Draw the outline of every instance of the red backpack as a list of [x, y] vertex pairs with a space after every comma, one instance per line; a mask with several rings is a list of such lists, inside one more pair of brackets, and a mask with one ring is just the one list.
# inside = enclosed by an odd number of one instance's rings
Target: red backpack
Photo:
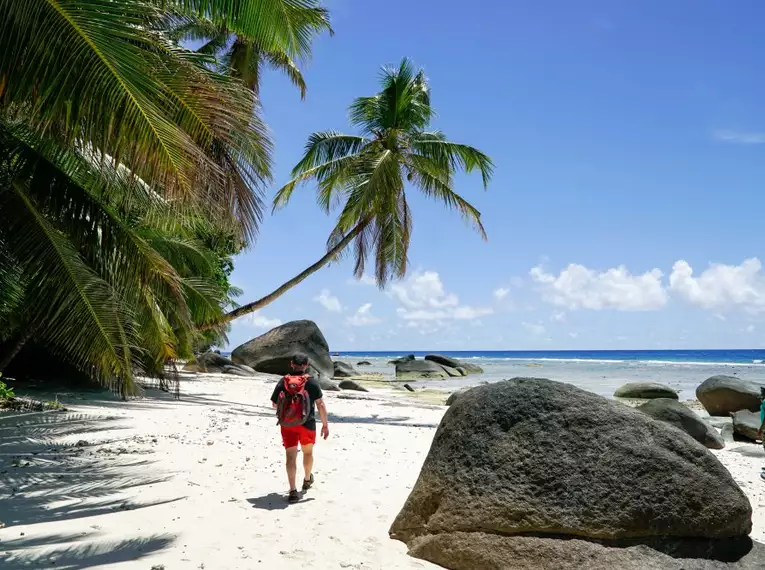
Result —
[[291, 427], [303, 425], [309, 416], [311, 409], [311, 401], [308, 393], [305, 387], [309, 377], [308, 375], [288, 375], [283, 377], [284, 390], [280, 392], [277, 403], [277, 414], [278, 424], [283, 427]]

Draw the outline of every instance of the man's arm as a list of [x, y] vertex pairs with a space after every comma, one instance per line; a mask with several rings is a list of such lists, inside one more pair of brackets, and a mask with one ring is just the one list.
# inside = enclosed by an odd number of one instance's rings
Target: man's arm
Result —
[[323, 399], [316, 400], [316, 404], [320, 417], [322, 424], [322, 428], [321, 433], [322, 437], [326, 440], [329, 435], [328, 420], [328, 416], [327, 412], [326, 405]]
[[283, 387], [283, 378], [277, 382], [277, 383], [271, 397], [272, 407], [275, 408], [277, 407], [278, 398], [281, 391]]

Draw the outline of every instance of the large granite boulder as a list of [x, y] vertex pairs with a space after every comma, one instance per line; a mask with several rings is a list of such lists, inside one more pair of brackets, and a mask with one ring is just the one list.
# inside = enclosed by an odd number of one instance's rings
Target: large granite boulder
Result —
[[483, 369], [479, 366], [450, 357], [436, 354], [429, 354], [424, 357], [424, 359], [452, 369], [460, 369], [465, 372], [461, 375], [474, 374], [479, 374], [483, 373]]
[[371, 366], [372, 364], [371, 362], [367, 361], [359, 361], [358, 363], [357, 361], [357, 366]]
[[704, 381], [696, 390], [697, 398], [711, 416], [726, 416], [731, 413], [741, 410], [758, 411], [760, 406], [760, 386], [752, 382], [730, 376], [714, 376]]
[[357, 382], [352, 380], [344, 380], [339, 383], [340, 390], [350, 390], [364, 392], [368, 392], [368, 390]]
[[[390, 529], [391, 537], [407, 542], [412, 554], [452, 569], [505, 568], [566, 568], [575, 566], [544, 553], [535, 566], [520, 565], [513, 554], [520, 535], [549, 536], [561, 557], [569, 556], [562, 544], [573, 538], [602, 542], [630, 541], [656, 548], [681, 543], [691, 549], [708, 540], [746, 542], [752, 527], [752, 509], [747, 498], [715, 456], [688, 435], [641, 412], [569, 385], [542, 379], [520, 378], [470, 389], [446, 411], [413, 490]], [[484, 533], [495, 537], [497, 557], [488, 565]], [[611, 568], [615, 566], [584, 564], [589, 568]], [[465, 540], [464, 532], [474, 536], [475, 540]]]
[[334, 367], [333, 378], [346, 378], [350, 377], [359, 376], [359, 373], [349, 364], [344, 362], [338, 361], [334, 361], [333, 365]]
[[206, 352], [197, 356], [194, 360], [187, 363], [181, 370], [187, 372], [226, 374], [248, 377], [255, 376], [255, 370], [249, 367], [236, 364], [230, 359], [221, 355], [216, 352]]
[[644, 399], [669, 398], [677, 400], [678, 396], [677, 392], [671, 388], [665, 385], [656, 383], [626, 383], [615, 391], [614, 396], [621, 398]]
[[435, 354], [429, 354], [424, 357], [425, 360], [428, 360], [444, 366], [455, 368], [461, 366], [461, 362], [457, 359], [451, 357]]
[[456, 532], [428, 536], [426, 540], [414, 540], [408, 554], [453, 570], [762, 570], [765, 566], [765, 546], [747, 538], [728, 541], [681, 541], [677, 549], [667, 549], [664, 543], [655, 544], [656, 548], [643, 544], [628, 544], [610, 545], [577, 538], [560, 539], [541, 536], [504, 536], [489, 532]]
[[481, 367], [475, 364], [465, 361], [461, 361], [459, 367], [465, 370], [466, 374], [481, 374], [485, 371]]
[[461, 371], [456, 368], [453, 368], [445, 365], [441, 365], [441, 368], [447, 373], [449, 377], [461, 377], [465, 375], [461, 372]]
[[470, 387], [463, 387], [458, 390], [450, 394], [447, 399], [445, 403], [446, 406], [451, 406], [469, 390], [472, 388]]
[[407, 360], [402, 362], [398, 362], [395, 367], [396, 375], [397, 379], [439, 378], [449, 377], [449, 375], [442, 366], [431, 361], [421, 360]]
[[300, 320], [286, 323], [275, 328], [262, 335], [243, 344], [235, 349], [232, 353], [232, 359], [235, 363], [248, 365], [259, 372], [281, 375], [291, 374], [290, 364], [291, 358], [298, 353], [303, 354], [308, 357], [310, 364], [309, 372], [315, 376], [330, 378], [334, 375], [334, 366], [329, 354], [327, 341], [316, 324], [307, 320]]
[[389, 364], [393, 364], [395, 365], [401, 363], [415, 360], [415, 358], [414, 354], [408, 354], [410, 355], [403, 356], [389, 361]]
[[243, 377], [252, 377], [256, 375], [256, 372], [243, 365], [232, 365], [228, 366], [224, 366], [222, 370], [223, 373], [226, 374]]
[[723, 438], [713, 426], [676, 400], [668, 398], [656, 398], [638, 407], [638, 410], [658, 420], [672, 425], [684, 431], [707, 448], [716, 449], [723, 449], [725, 444]]
[[743, 438], [755, 441], [761, 424], [759, 412], [753, 412], [746, 410], [742, 410], [731, 414], [733, 422], [733, 427], [734, 433]]

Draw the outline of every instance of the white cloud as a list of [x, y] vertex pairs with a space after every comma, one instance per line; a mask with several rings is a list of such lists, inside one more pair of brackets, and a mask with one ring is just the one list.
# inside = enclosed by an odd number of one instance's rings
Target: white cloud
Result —
[[342, 306], [338, 298], [332, 295], [328, 289], [323, 289], [318, 296], [314, 297], [314, 301], [319, 302], [327, 311], [334, 312], [342, 312]]
[[560, 322], [565, 322], [566, 318], [566, 313], [564, 312], [555, 312], [551, 315], [550, 319], [551, 321]]
[[762, 271], [762, 265], [758, 258], [748, 258], [738, 265], [712, 264], [697, 277], [694, 277], [692, 267], [685, 260], [680, 260], [675, 263], [670, 278], [670, 290], [688, 302], [706, 309], [721, 309], [739, 307], [750, 313], [765, 312], [765, 275]]
[[423, 273], [415, 273], [405, 281], [391, 286], [390, 290], [393, 297], [406, 307], [413, 309], [424, 308], [438, 309], [457, 305], [459, 301], [457, 296], [453, 294], [446, 294], [442, 282], [438, 273], [433, 271], [427, 271]]
[[460, 304], [457, 295], [447, 293], [438, 273], [433, 271], [415, 273], [405, 281], [391, 286], [390, 296], [402, 306], [397, 308], [397, 313], [401, 319], [414, 321], [473, 320], [493, 313], [493, 309], [485, 307], [474, 307]]
[[594, 310], [613, 309], [627, 311], [636, 311], [657, 309], [663, 307], [667, 302], [667, 293], [662, 284], [662, 272], [658, 269], [654, 269], [641, 275], [632, 275], [624, 265], [599, 272], [578, 264], [570, 264], [556, 276], [546, 272], [540, 265], [531, 269], [530, 277], [541, 286], [545, 300], [553, 304], [573, 310], [580, 308]]
[[745, 332], [751, 333], [755, 331], [755, 326], [753, 325], [748, 325], [745, 330], [747, 331]]
[[538, 336], [544, 335], [546, 332], [546, 328], [541, 324], [522, 322], [523, 327], [530, 333], [533, 335]]
[[244, 318], [244, 323], [252, 327], [270, 329], [278, 326], [282, 324], [281, 320], [277, 318], [269, 318], [256, 312], [248, 315]]
[[354, 326], [364, 326], [376, 324], [382, 321], [381, 319], [371, 314], [372, 303], [366, 303], [360, 307], [354, 314], [347, 319], [348, 324]]
[[499, 301], [500, 301], [506, 298], [510, 292], [511, 291], [507, 288], [502, 288], [502, 287], [495, 289], [493, 292], [493, 296]]
[[715, 139], [722, 142], [737, 144], [753, 145], [760, 144], [765, 144], [765, 133], [759, 132], [746, 132], [730, 130], [718, 130], [713, 133]]
[[345, 282], [350, 285], [376, 285], [375, 277], [368, 275], [364, 274], [360, 279], [352, 278], [349, 279]]
[[569, 334], [568, 332], [568, 336], [572, 338], [573, 339], [575, 339], [579, 337], [579, 333], [574, 332], [570, 332]]

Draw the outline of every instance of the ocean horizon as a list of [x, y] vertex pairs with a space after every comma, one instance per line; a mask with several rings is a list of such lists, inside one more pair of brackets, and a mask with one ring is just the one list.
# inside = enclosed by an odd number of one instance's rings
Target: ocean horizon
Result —
[[[612, 397], [617, 388], [628, 382], [653, 382], [665, 384], [676, 390], [682, 400], [695, 400], [695, 388], [706, 379], [715, 375], [729, 375], [765, 384], [765, 349], [680, 349], [676, 350], [543, 350], [521, 351], [517, 350], [471, 351], [333, 351], [333, 359], [343, 360], [357, 367], [358, 372], [380, 374], [389, 379], [395, 379], [395, 370], [389, 360], [412, 353], [419, 358], [435, 353], [463, 360], [469, 360], [483, 369], [484, 373], [460, 378], [428, 379], [409, 383], [417, 387], [451, 391], [467, 385], [474, 385], [483, 381], [494, 382], [515, 377], [530, 376], [542, 377], [572, 384], [607, 397]], [[369, 365], [358, 367], [359, 361], [369, 361]]]
[[365, 357], [380, 358], [389, 357], [393, 358], [412, 354], [419, 358], [430, 354], [438, 354], [458, 358], [507, 360], [574, 361], [638, 362], [667, 362], [697, 364], [762, 364], [765, 360], [765, 349], [677, 349], [655, 350], [642, 349], [640, 350], [470, 350], [451, 351], [447, 350], [391, 351], [332, 351], [340, 357]]

